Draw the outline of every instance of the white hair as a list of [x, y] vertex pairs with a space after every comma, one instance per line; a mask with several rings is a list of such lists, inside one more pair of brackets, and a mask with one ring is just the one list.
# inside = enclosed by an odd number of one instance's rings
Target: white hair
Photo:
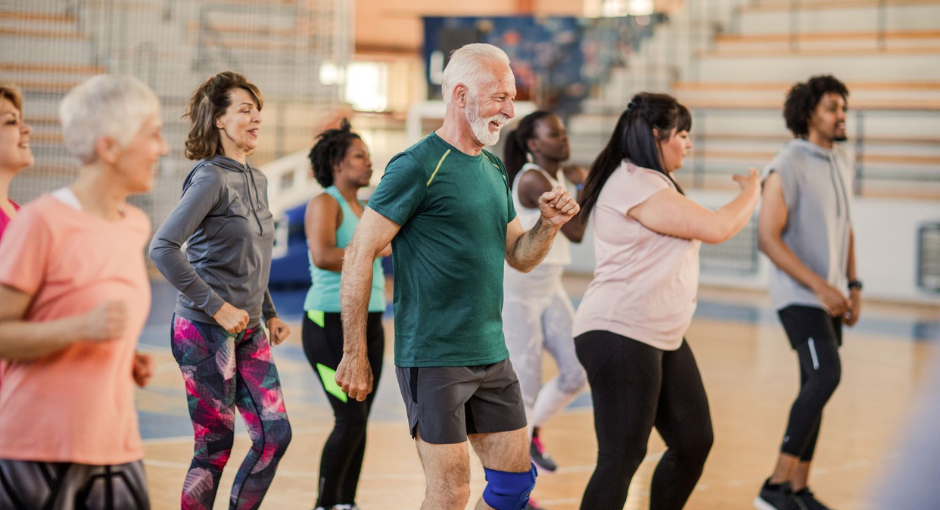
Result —
[[453, 95], [453, 91], [457, 85], [462, 84], [468, 88], [471, 96], [475, 96], [479, 87], [484, 80], [492, 77], [489, 73], [489, 67], [482, 65], [487, 62], [497, 62], [509, 65], [510, 61], [506, 53], [498, 47], [488, 44], [480, 43], [466, 44], [452, 53], [451, 58], [443, 72], [441, 85], [443, 98], [446, 104], [450, 104]]
[[95, 146], [97, 140], [104, 136], [112, 137], [122, 146], [127, 145], [140, 129], [149, 116], [159, 111], [159, 99], [149, 87], [134, 77], [110, 75], [105, 74], [92, 77], [71, 90], [60, 103], [59, 112], [65, 146], [70, 152], [84, 163], [91, 163], [96, 159]]

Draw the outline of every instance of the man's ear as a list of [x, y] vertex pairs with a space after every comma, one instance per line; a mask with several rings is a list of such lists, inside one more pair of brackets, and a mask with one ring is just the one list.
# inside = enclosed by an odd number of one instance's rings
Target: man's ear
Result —
[[459, 84], [453, 88], [453, 92], [452, 101], [456, 103], [459, 107], [466, 107], [468, 100], [469, 90], [464, 84]]

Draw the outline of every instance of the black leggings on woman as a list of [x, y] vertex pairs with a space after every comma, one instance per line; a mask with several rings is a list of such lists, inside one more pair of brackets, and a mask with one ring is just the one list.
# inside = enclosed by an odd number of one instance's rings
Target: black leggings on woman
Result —
[[664, 351], [624, 336], [607, 331], [590, 331], [575, 338], [577, 355], [587, 372], [592, 394], [598, 449], [597, 466], [586, 489], [580, 508], [584, 510], [621, 510], [626, 502], [628, 489], [633, 475], [646, 456], [649, 436], [654, 425], [668, 447], [654, 473], [651, 486], [650, 510], [679, 510], [684, 506], [699, 478], [713, 442], [713, 435], [708, 402], [700, 374], [691, 350], [684, 339], [678, 350]]
[[841, 363], [838, 351], [842, 337], [842, 320], [838, 317], [831, 317], [823, 308], [793, 305], [780, 310], [778, 314], [792, 346], [798, 353], [801, 381], [800, 391], [792, 406], [781, 452], [797, 457], [804, 462], [812, 461], [820, 428], [823, 409], [839, 384], [841, 377]]
[[319, 470], [320, 477], [317, 507], [329, 508], [338, 504], [354, 504], [366, 443], [366, 425], [381, 374], [384, 351], [384, 334], [381, 312], [369, 312], [367, 323], [367, 356], [373, 372], [373, 390], [363, 402], [346, 398], [333, 379], [343, 353], [343, 337], [340, 313], [323, 313], [322, 325], [315, 322], [308, 315], [304, 317], [302, 332], [304, 351], [320, 382], [334, 411], [335, 422], [334, 427], [323, 448]]
[[150, 504], [146, 478], [142, 460], [125, 464], [98, 466], [73, 463], [51, 462], [40, 462], [0, 459], [0, 509], [5, 510], [150, 510]]

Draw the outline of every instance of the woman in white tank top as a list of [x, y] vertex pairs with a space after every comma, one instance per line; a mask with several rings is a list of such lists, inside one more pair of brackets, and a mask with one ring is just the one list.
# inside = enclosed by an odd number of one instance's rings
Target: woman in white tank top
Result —
[[[576, 356], [572, 334], [574, 311], [561, 279], [564, 267], [571, 261], [570, 242], [581, 242], [585, 226], [575, 219], [561, 228], [562, 236], [556, 236], [553, 246], [543, 262], [529, 273], [522, 273], [506, 265], [504, 282], [503, 329], [511, 361], [519, 379], [529, 425], [533, 435], [530, 451], [534, 462], [543, 470], [554, 471], [557, 466], [542, 446], [538, 430], [550, 417], [570, 403], [586, 383], [586, 375]], [[516, 129], [508, 134], [504, 156], [517, 215], [524, 228], [531, 228], [539, 219], [538, 196], [560, 185], [569, 188], [573, 185], [579, 190], [587, 174], [583, 167], [561, 167], [570, 156], [570, 148], [566, 131], [561, 119], [549, 112], [537, 111], [522, 119]], [[559, 367], [559, 374], [542, 386], [542, 358], [544, 349], [552, 355]]]

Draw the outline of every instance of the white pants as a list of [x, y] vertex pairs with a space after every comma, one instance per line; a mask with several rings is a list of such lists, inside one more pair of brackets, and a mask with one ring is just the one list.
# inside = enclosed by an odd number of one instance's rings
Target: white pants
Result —
[[[586, 374], [576, 355], [572, 333], [574, 310], [561, 281], [563, 266], [543, 264], [526, 274], [507, 268], [504, 285], [503, 330], [511, 361], [520, 383], [530, 430], [540, 426], [552, 416], [569, 404], [586, 384]], [[556, 362], [560, 373], [542, 386], [542, 369], [543, 349], [549, 352]]]

